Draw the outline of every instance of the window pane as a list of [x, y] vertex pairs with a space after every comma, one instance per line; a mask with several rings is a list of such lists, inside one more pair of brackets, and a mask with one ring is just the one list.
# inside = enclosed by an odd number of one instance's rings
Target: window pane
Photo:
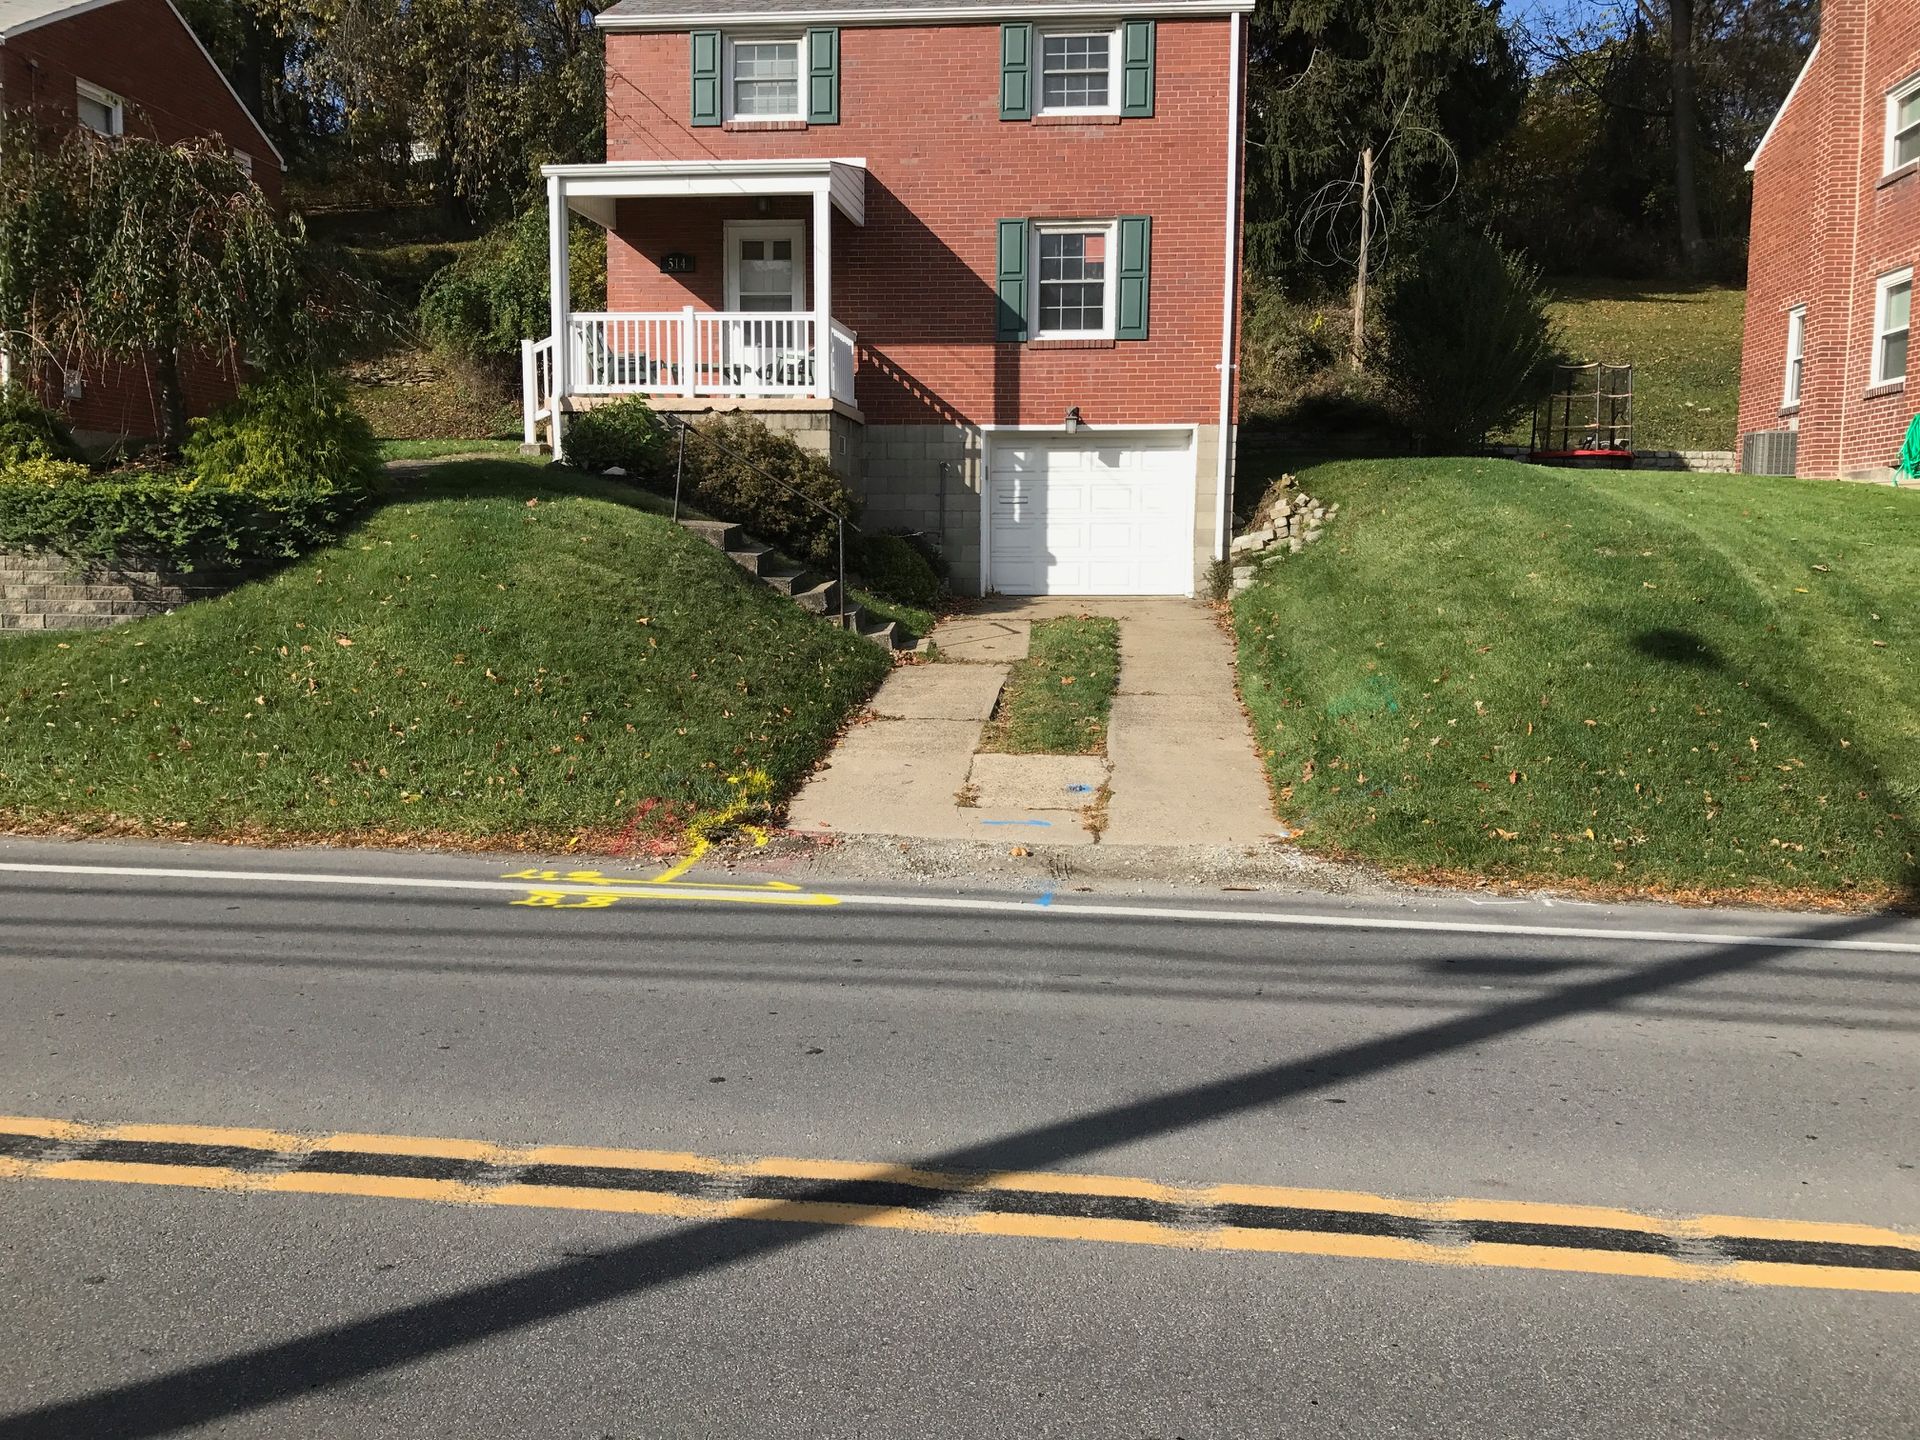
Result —
[[1104, 329], [1105, 269], [1106, 232], [1041, 232], [1038, 242], [1039, 280], [1039, 328], [1042, 333], [1066, 331], [1099, 331]]
[[1042, 109], [1097, 108], [1108, 104], [1111, 36], [1107, 34], [1043, 36], [1042, 41]]
[[1907, 329], [1910, 322], [1910, 312], [1912, 285], [1910, 281], [1889, 288], [1885, 293], [1880, 329], [1882, 333]]
[[790, 117], [799, 112], [798, 42], [752, 42], [735, 44], [732, 49], [734, 82], [733, 107], [735, 114], [748, 117], [761, 116]]
[[1895, 139], [1895, 167], [1903, 166], [1920, 160], [1920, 123], [1916, 127]]
[[112, 107], [90, 96], [82, 95], [77, 99], [78, 117], [82, 125], [99, 133], [110, 135], [114, 132]]
[[1912, 127], [1920, 126], [1920, 89], [1896, 102], [1894, 127], [1896, 132], [1903, 132]]
[[1906, 376], [1909, 334], [1905, 329], [1883, 338], [1882, 342], [1880, 378], [1886, 381], [1898, 380]]

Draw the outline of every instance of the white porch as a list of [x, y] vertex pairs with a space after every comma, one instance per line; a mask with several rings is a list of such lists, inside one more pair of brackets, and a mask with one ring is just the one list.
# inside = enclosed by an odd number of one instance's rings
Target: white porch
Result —
[[[702, 400], [790, 402], [797, 408], [854, 408], [855, 332], [833, 318], [831, 248], [835, 212], [854, 225], [865, 224], [865, 161], [800, 159], [619, 162], [545, 167], [549, 206], [549, 272], [551, 328], [546, 337], [522, 341], [523, 439], [535, 445], [544, 422], [556, 458], [563, 454], [566, 414], [604, 398], [638, 393], [688, 406]], [[802, 200], [807, 220], [792, 227], [807, 239], [781, 253], [794, 278], [790, 295], [739, 292], [729, 274], [725, 310], [688, 304], [672, 310], [581, 312], [573, 310], [568, 280], [568, 218], [576, 213], [614, 232], [620, 201], [647, 200], [670, 206], [689, 197], [734, 198], [763, 205], [771, 199]]]

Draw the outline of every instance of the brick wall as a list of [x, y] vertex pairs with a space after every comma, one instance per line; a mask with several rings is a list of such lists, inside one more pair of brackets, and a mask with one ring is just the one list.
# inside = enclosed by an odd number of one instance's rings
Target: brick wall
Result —
[[[1883, 177], [1886, 94], [1920, 70], [1920, 6], [1909, 0], [1827, 0], [1822, 19], [1820, 50], [1756, 162], [1739, 431], [1798, 429], [1799, 473], [1814, 476], [1858, 475], [1886, 465], [1893, 458], [1920, 399], [1920, 344], [1905, 384], [1871, 388], [1876, 283], [1880, 276], [1909, 265], [1920, 267], [1920, 166]], [[1807, 306], [1806, 356], [1800, 406], [1782, 410], [1788, 311]]]
[[[1229, 23], [1215, 18], [1158, 23], [1154, 117], [1066, 124], [1000, 121], [998, 25], [843, 28], [839, 125], [768, 131], [691, 127], [688, 35], [615, 33], [608, 36], [608, 159], [863, 157], [869, 167], [864, 228], [834, 215], [832, 311], [860, 336], [858, 400], [870, 424], [1055, 424], [1075, 404], [1089, 423], [1217, 423], [1224, 245], [1222, 197], [1229, 90]], [[1100, 219], [1122, 214], [1153, 216], [1149, 339], [1096, 348], [1047, 349], [995, 341], [994, 222], [1001, 217]], [[653, 200], [622, 203], [609, 248], [609, 307], [643, 311], [718, 306], [724, 279], [719, 229], [726, 218], [760, 218], [752, 199], [725, 203]], [[667, 249], [693, 252], [698, 267], [691, 277], [662, 275], [657, 263]]]
[[[114, 3], [38, 27], [0, 45], [0, 101], [11, 114], [26, 114], [54, 134], [68, 132], [76, 123], [76, 81], [81, 79], [118, 95], [125, 101], [124, 132], [166, 142], [216, 135], [251, 158], [254, 180], [276, 202], [281, 194], [282, 172], [265, 141], [166, 0], [118, 0]], [[155, 387], [143, 369], [117, 367], [81, 374], [82, 397], [62, 404], [78, 429], [111, 434], [149, 435], [158, 432]], [[234, 370], [209, 356], [189, 363], [184, 378], [190, 413], [202, 413], [233, 394]], [[58, 402], [62, 388], [56, 378], [48, 380], [48, 398]]]

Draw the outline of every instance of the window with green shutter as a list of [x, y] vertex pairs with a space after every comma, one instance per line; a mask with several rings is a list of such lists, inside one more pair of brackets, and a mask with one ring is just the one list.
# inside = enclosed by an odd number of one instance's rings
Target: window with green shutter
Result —
[[808, 81], [806, 118], [809, 124], [839, 124], [840, 31], [834, 27], [821, 27], [808, 30]]
[[1002, 219], [997, 222], [996, 249], [997, 339], [1004, 341], [1025, 341], [1028, 337], [1029, 283], [1029, 222], [1024, 219]]
[[1149, 282], [1151, 240], [1151, 218], [1146, 216], [1121, 216], [1118, 221], [1118, 262], [1116, 274], [1116, 311], [1114, 334], [1116, 340], [1144, 340], [1148, 338]]
[[1001, 75], [1000, 118], [1004, 120], [1030, 120], [1033, 113], [1032, 71], [1033, 67], [1033, 25], [1025, 23], [1009, 23], [1001, 26], [1002, 71]]
[[700, 30], [691, 32], [691, 125], [696, 126], [719, 126], [722, 122], [721, 78], [722, 60], [722, 36], [719, 30]]
[[1152, 117], [1154, 110], [1156, 28], [1152, 20], [1130, 21], [1122, 25], [1121, 105], [1120, 114], [1124, 117]]

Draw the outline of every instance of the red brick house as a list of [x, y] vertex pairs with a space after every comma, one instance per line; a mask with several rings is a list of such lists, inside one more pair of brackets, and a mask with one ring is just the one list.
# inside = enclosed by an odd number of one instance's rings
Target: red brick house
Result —
[[[941, 539], [961, 587], [1025, 594], [1191, 594], [1228, 539], [1235, 425], [1245, 0], [1028, 0], [1018, 9], [961, 0], [620, 0], [598, 18], [607, 38], [608, 154], [605, 163], [548, 168], [554, 284], [551, 334], [526, 349], [528, 439], [542, 421], [562, 453], [567, 415], [617, 393], [645, 393], [660, 410], [748, 409], [826, 453], [864, 498], [868, 526], [921, 528]], [[569, 213], [607, 228], [609, 313], [578, 314], [566, 294], [564, 236]]]
[[1885, 477], [1920, 401], [1920, 356], [1908, 364], [1915, 271], [1920, 267], [1920, 0], [1824, 0], [1818, 43], [1751, 161], [1753, 204], [1739, 423], [1746, 469], [1824, 477]]
[[[105, 135], [139, 135], [168, 143], [210, 137], [228, 144], [264, 191], [278, 200], [284, 163], [276, 148], [169, 0], [0, 0], [0, 104], [10, 116], [27, 118], [44, 133], [60, 134], [81, 125]], [[46, 377], [50, 400], [63, 404], [82, 439], [102, 440], [159, 433], [155, 391], [142, 370], [121, 368], [108, 373], [52, 373]], [[190, 413], [199, 414], [232, 395], [235, 381], [229, 369], [208, 361], [189, 366], [185, 379]]]

